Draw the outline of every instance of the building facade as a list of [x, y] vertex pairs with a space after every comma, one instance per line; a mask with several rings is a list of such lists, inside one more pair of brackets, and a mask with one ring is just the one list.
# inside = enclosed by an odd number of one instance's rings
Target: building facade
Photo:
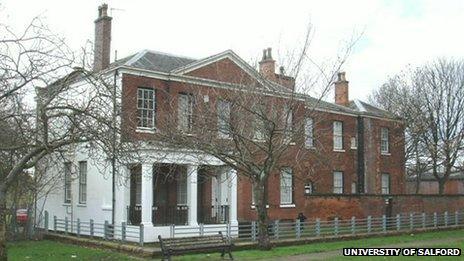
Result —
[[[115, 84], [121, 93], [121, 105], [120, 122], [122, 131], [121, 140], [144, 143], [137, 152], [139, 160], [118, 167], [125, 174], [116, 181], [114, 193], [111, 172], [98, 167], [102, 163], [86, 154], [85, 146], [78, 147], [59, 171], [65, 173], [62, 182], [42, 203], [43, 209], [54, 215], [76, 219], [111, 220], [115, 222], [127, 222], [134, 225], [143, 224], [146, 230], [145, 241], [153, 243], [158, 235], [169, 235], [170, 224], [194, 227], [200, 224], [216, 224], [235, 224], [256, 219], [256, 213], [250, 180], [217, 158], [197, 152], [150, 145], [150, 141], [160, 131], [167, 131], [166, 122], [175, 117], [179, 128], [189, 130], [199, 102], [206, 104], [217, 114], [232, 110], [219, 99], [228, 93], [233, 92], [236, 85], [251, 85], [264, 79], [283, 91], [294, 92], [295, 80], [281, 72], [276, 74], [276, 64], [272, 57], [271, 49], [264, 50], [258, 71], [230, 50], [202, 59], [194, 59], [148, 50], [144, 50], [115, 62], [109, 63], [111, 31], [111, 18], [107, 14], [107, 5], [99, 7], [99, 16], [95, 23], [95, 69], [106, 75], [114, 76]], [[404, 165], [404, 128], [401, 119], [361, 101], [349, 101], [349, 85], [344, 73], [339, 73], [335, 86], [335, 103], [319, 101], [312, 114], [305, 137], [296, 140], [282, 159], [282, 165], [292, 161], [298, 152], [302, 158], [297, 166], [289, 164], [269, 177], [267, 190], [270, 219], [295, 219], [305, 208], [308, 194], [400, 194], [405, 192]], [[304, 119], [307, 123], [305, 101], [312, 98], [301, 94], [296, 107], [291, 113], [293, 121]], [[324, 152], [325, 164], [321, 164], [316, 155]]]

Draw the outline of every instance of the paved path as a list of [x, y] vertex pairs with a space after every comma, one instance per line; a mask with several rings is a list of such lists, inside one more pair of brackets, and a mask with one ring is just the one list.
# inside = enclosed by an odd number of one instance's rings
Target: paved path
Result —
[[[281, 257], [273, 259], [267, 259], [274, 261], [287, 260], [296, 261], [319, 260], [324, 260], [338, 257], [342, 256], [342, 248], [337, 250], [300, 255], [290, 256]], [[460, 237], [456, 238], [441, 239], [427, 240], [423, 240], [419, 241], [396, 244], [373, 246], [370, 247], [389, 248], [393, 248], [416, 247], [426, 247], [462, 241], [464, 238]]]

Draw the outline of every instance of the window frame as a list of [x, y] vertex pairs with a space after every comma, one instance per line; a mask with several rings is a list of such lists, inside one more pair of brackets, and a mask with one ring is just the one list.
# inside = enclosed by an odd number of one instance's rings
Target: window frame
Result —
[[[391, 178], [389, 173], [381, 173], [381, 194], [383, 195], [387, 195], [391, 194]], [[384, 177], [386, 177], [387, 181], [385, 185], [384, 183]]]
[[[293, 190], [293, 184], [294, 180], [293, 175], [293, 170], [289, 167], [285, 167], [281, 169], [280, 174], [280, 204], [283, 205], [290, 205], [294, 203]], [[289, 182], [291, 184], [288, 184], [288, 180]]]
[[[227, 139], [231, 138], [231, 102], [225, 99], [219, 99], [216, 106], [217, 115], [217, 119], [218, 137], [222, 139]], [[226, 115], [222, 114], [223, 112], [227, 112]], [[226, 105], [224, 107], [220, 106], [222, 105]]]
[[293, 111], [292, 107], [285, 104], [284, 107], [283, 113], [284, 113], [283, 117], [285, 118], [283, 119], [284, 125], [284, 137], [287, 139], [291, 139], [293, 135], [294, 130], [293, 127]]
[[[156, 127], [156, 89], [148, 87], [138, 87], [137, 90], [137, 128], [140, 129], [154, 130]], [[150, 100], [145, 101], [145, 92], [149, 93], [148, 94], [149, 97], [151, 92], [152, 108], [149, 106], [145, 106], [148, 101], [148, 104]], [[145, 127], [144, 120], [148, 122]], [[148, 123], [151, 120], [152, 125], [148, 124]], [[142, 92], [141, 98], [140, 96], [140, 92]], [[142, 106], [139, 106], [141, 102]], [[146, 113], [146, 117], [144, 116]], [[151, 113], [151, 118], [150, 116]]]
[[[194, 98], [193, 94], [184, 92], [179, 92], [178, 95], [178, 103], [177, 118], [178, 122], [177, 127], [179, 131], [186, 133], [190, 133], [192, 132], [193, 124], [193, 118], [194, 102]], [[187, 104], [186, 105], [186, 109], [182, 111], [181, 104], [181, 97], [186, 97]], [[183, 116], [185, 115], [187, 123], [186, 122], [187, 126], [184, 130], [184, 126], [181, 125], [181, 117], [185, 117]]]
[[188, 202], [187, 197], [187, 173], [179, 172], [178, 177], [178, 178], [176, 181], [176, 205], [179, 206], [187, 206]]
[[385, 127], [381, 127], [380, 134], [380, 148], [381, 154], [388, 154], [390, 153], [389, 138], [389, 129]]
[[[343, 194], [344, 192], [344, 173], [341, 171], [334, 171], [333, 174], [333, 193], [336, 194]], [[337, 181], [336, 183], [336, 179], [338, 175], [338, 173], [341, 180], [341, 186], [338, 186]]]
[[64, 165], [64, 203], [66, 204], [70, 204], [72, 201], [72, 163], [70, 162], [65, 162]]
[[311, 117], [306, 117], [305, 120], [304, 124], [305, 140], [305, 147], [308, 148], [314, 148], [314, 119]]
[[[79, 161], [79, 201], [78, 199], [79, 204], [86, 204], [87, 202], [87, 182], [88, 166], [87, 161]], [[85, 166], [84, 168], [82, 167]]]
[[[333, 121], [333, 150], [336, 151], [343, 151], [344, 149], [343, 128], [344, 130], [343, 122], [341, 121]], [[339, 144], [337, 143], [340, 143], [340, 147], [336, 146]], [[338, 123], [340, 128], [337, 128], [338, 126], [337, 127]], [[339, 133], [337, 132], [340, 131]]]

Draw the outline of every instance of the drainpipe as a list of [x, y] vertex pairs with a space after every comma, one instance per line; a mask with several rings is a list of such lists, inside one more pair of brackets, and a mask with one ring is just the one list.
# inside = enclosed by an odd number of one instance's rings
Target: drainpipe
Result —
[[117, 89], [117, 85], [116, 83], [118, 74], [118, 70], [116, 69], [114, 74], [113, 91], [112, 100], [113, 104], [112, 125], [113, 130], [112, 133], [112, 159], [111, 157], [112, 170], [112, 222], [113, 226], [115, 223], [115, 216], [116, 200], [115, 196], [116, 188], [116, 151], [115, 153], [116, 147], [116, 123], [117, 118], [116, 116], [117, 112], [116, 97]]

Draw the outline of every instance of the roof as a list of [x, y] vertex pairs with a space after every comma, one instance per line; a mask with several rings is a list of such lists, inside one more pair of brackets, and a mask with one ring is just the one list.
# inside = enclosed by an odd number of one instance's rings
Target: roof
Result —
[[187, 65], [196, 61], [196, 59], [180, 56], [170, 54], [156, 51], [148, 50], [144, 50], [137, 53], [124, 58], [118, 60], [112, 63], [109, 67], [116, 67], [122, 65], [142, 69], [163, 72], [167, 73]]
[[375, 117], [387, 118], [391, 119], [400, 120], [401, 118], [385, 110], [379, 108], [367, 103], [360, 100], [352, 100], [354, 101], [350, 101], [349, 107], [357, 112], [362, 115], [374, 116]]

